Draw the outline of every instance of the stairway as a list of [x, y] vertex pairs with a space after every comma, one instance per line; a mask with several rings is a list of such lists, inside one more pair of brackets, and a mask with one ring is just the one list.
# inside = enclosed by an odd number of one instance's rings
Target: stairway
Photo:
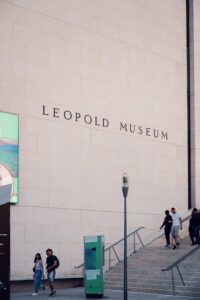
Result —
[[[175, 250], [162, 246], [154, 245], [150, 245], [140, 250], [136, 253], [129, 257], [127, 262], [128, 266], [128, 291], [137, 292], [173, 295], [173, 292], [171, 275], [171, 271], [164, 272], [160, 270], [167, 267], [195, 247], [190, 246], [191, 242], [187, 237], [181, 242], [181, 246]], [[177, 270], [175, 267], [173, 270], [176, 295], [192, 297], [200, 299], [200, 248], [199, 250], [182, 262], [179, 266], [185, 285], [183, 286]], [[105, 285], [106, 289], [117, 290], [123, 290], [123, 262], [119, 263], [105, 274]]]

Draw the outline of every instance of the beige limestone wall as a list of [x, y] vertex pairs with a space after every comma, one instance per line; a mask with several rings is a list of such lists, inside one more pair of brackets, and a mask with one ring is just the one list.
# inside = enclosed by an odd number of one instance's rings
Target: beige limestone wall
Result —
[[[174, 206], [184, 215], [188, 215], [187, 206], [187, 125], [185, 19], [185, 1], [144, 0], [5, 0], [0, 0], [0, 107], [2, 111], [19, 114], [20, 129], [19, 134], [19, 204], [11, 207], [11, 279], [31, 278], [34, 254], [39, 251], [45, 259], [45, 250], [50, 246], [61, 261], [57, 276], [69, 276], [76, 273], [73, 266], [83, 262], [83, 235], [104, 234], [107, 246], [123, 236], [123, 201], [121, 189], [121, 175], [125, 171], [129, 174], [130, 188], [128, 196], [128, 233], [140, 226], [146, 226], [144, 237], [158, 230], [163, 219], [163, 210]], [[93, 117], [93, 124], [85, 124], [83, 120], [66, 120], [62, 115], [66, 109], [73, 113], [88, 114]], [[120, 122], [143, 126], [143, 135], [120, 130]], [[168, 139], [152, 137], [152, 129], [167, 132]], [[95, 125], [95, 115], [100, 123], [104, 117], [111, 122], [108, 128]], [[53, 107], [60, 118], [53, 117]], [[44, 104], [47, 115], [42, 115]], [[152, 128], [150, 132], [145, 128]]]

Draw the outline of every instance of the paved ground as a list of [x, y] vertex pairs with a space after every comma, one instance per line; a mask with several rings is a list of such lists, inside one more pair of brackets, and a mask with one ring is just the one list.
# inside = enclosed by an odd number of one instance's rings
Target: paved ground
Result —
[[[69, 288], [67, 289], [61, 289], [57, 290], [57, 292], [56, 297], [48, 297], [48, 292], [41, 292], [39, 296], [33, 297], [30, 292], [15, 292], [11, 293], [11, 299], [9, 300], [28, 300], [32, 299], [43, 300], [48, 298], [49, 299], [55, 299], [62, 300], [66, 299], [71, 300], [75, 300], [86, 299], [83, 288]], [[198, 298], [191, 297], [173, 296], [152, 294], [138, 293], [129, 292], [128, 295], [128, 300], [170, 300], [168, 299], [175, 300], [197, 300]], [[119, 291], [115, 291], [107, 290], [106, 289], [104, 299], [115, 300], [119, 300], [117, 299], [123, 300], [123, 292]], [[88, 298], [91, 299], [98, 299], [96, 298]]]

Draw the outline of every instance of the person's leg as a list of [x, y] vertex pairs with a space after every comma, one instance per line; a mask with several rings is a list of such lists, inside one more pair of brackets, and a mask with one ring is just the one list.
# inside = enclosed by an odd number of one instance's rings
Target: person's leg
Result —
[[53, 290], [52, 283], [52, 272], [48, 272], [47, 274], [47, 278], [48, 284], [50, 288], [51, 292]]
[[39, 270], [38, 275], [38, 290], [42, 288], [43, 288], [41, 284], [42, 276], [42, 270]]
[[175, 243], [173, 249], [176, 249], [176, 246], [180, 245], [179, 240], [179, 226], [174, 226], [173, 231], [174, 239]]
[[178, 246], [179, 242], [178, 236], [176, 236], [174, 237], [175, 243], [176, 246], [177, 244]]
[[194, 244], [194, 232], [193, 228], [190, 228], [189, 230], [189, 234], [192, 244], [193, 246]]
[[199, 231], [199, 226], [197, 226], [197, 239], [196, 239], [198, 244], [200, 244], [200, 240]]
[[36, 294], [37, 292], [37, 279], [34, 273], [34, 290]]
[[194, 228], [192, 228], [193, 232], [194, 243], [197, 244], [197, 241]]
[[176, 246], [175, 241], [175, 230], [173, 225], [171, 228], [172, 242], [174, 239], [174, 246]]
[[54, 271], [48, 272], [48, 282], [51, 292], [50, 296], [55, 296], [56, 291], [53, 283], [55, 278], [55, 269]]
[[164, 232], [165, 232], [166, 244], [168, 244], [167, 229], [165, 227]]
[[170, 229], [167, 228], [165, 233], [167, 234], [165, 234], [166, 236], [167, 245], [170, 245]]
[[52, 292], [55, 291], [54, 285], [53, 282], [49, 282], [49, 286]]
[[39, 271], [36, 270], [34, 276], [34, 287], [35, 293], [32, 294], [37, 294], [40, 287], [40, 276]]
[[199, 232], [199, 226], [195, 226], [194, 231], [195, 231], [196, 243], [199, 244], [200, 243]]
[[53, 274], [53, 280], [52, 284], [53, 290], [52, 294], [53, 292], [53, 296], [55, 296], [56, 292], [56, 290], [54, 286], [54, 283], [53, 282], [54, 282], [55, 278], [56, 271], [54, 269]]
[[40, 289], [41, 289], [45, 290], [46, 288], [46, 286], [42, 284], [42, 279], [41, 277], [40, 284]]

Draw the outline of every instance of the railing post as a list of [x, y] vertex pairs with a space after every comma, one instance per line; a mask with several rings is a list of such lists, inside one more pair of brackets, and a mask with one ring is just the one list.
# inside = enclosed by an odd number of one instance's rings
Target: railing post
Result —
[[143, 247], [144, 247], [144, 245], [137, 231], [136, 232], [138, 237]]
[[134, 252], [132, 253], [135, 253], [136, 252], [135, 247], [136, 247], [135, 242], [135, 231], [134, 233], [134, 238], [133, 236], [134, 240]]
[[121, 262], [118, 255], [117, 254], [117, 253], [114, 248], [113, 246], [112, 249], [115, 254], [116, 258], [117, 258], [119, 263]]
[[111, 248], [109, 248], [109, 270], [111, 267]]
[[185, 286], [185, 284], [182, 276], [179, 268], [177, 264], [176, 266], [177, 270], [181, 279], [183, 286]]
[[174, 279], [173, 272], [173, 268], [171, 268], [172, 282], [173, 290], [173, 294], [175, 297], [175, 290]]

